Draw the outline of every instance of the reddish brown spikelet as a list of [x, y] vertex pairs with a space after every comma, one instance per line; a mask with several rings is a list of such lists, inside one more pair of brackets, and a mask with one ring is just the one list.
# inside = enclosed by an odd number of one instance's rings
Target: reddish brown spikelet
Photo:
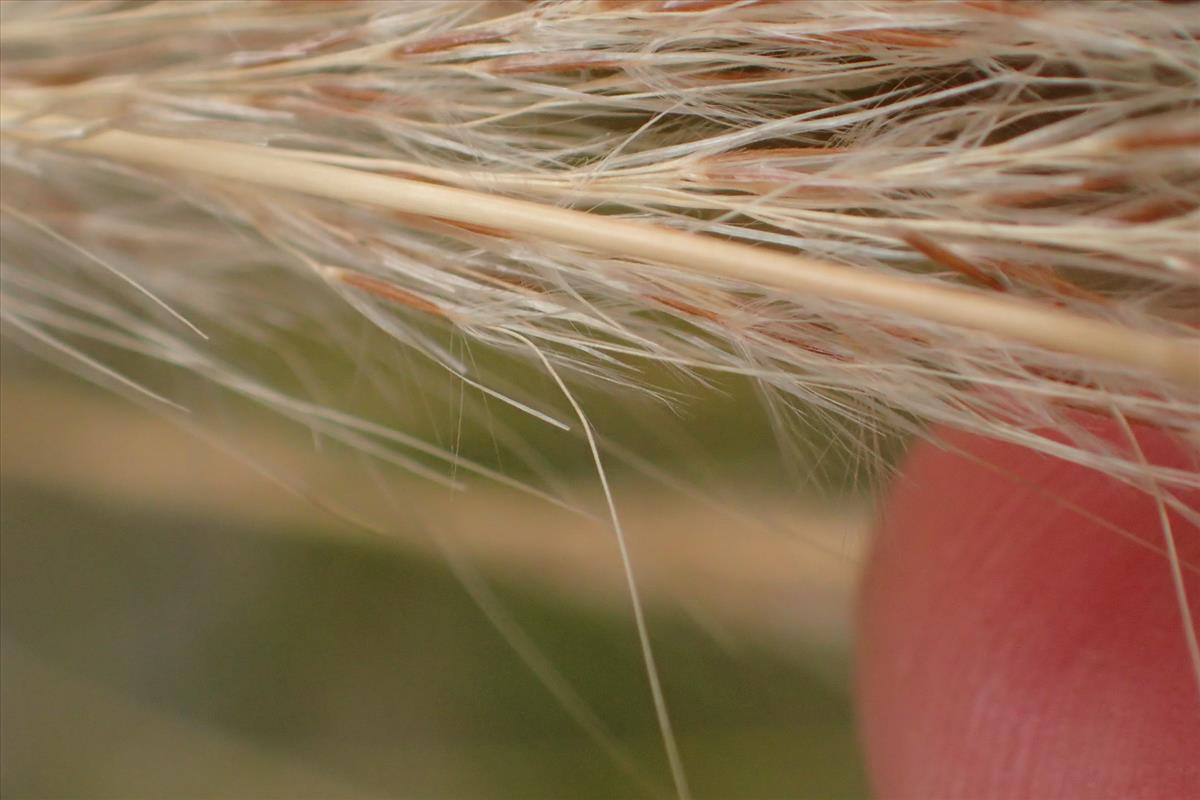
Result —
[[[839, 362], [850, 362], [850, 357], [839, 354], [800, 338], [768, 329], [756, 328], [762, 334], [775, 341], [802, 349], [817, 355]], [[818, 326], [823, 328], [827, 326]]]
[[[503, 239], [509, 239], [514, 238], [510, 232], [487, 226], [456, 221], [438, 217], [430, 217], [402, 212], [393, 212], [391, 216], [409, 227], [446, 235], [452, 235], [456, 232], [465, 232]], [[433, 184], [437, 181], [428, 181]]]
[[512, 234], [505, 230], [489, 226], [462, 222], [438, 217], [434, 217], [432, 218], [445, 225], [468, 232], [503, 239], [509, 239], [513, 238]]
[[512, 289], [527, 295], [542, 295], [546, 293], [545, 288], [531, 280], [517, 275], [500, 274], [473, 269], [468, 269], [463, 272], [483, 282], [506, 289]]
[[504, 38], [505, 34], [492, 30], [482, 30], [478, 31], [467, 31], [430, 37], [405, 45], [395, 48], [392, 52], [393, 56], [415, 55], [446, 51], [465, 45], [498, 41]]
[[906, 29], [893, 29], [882, 28], [857, 31], [847, 31], [813, 37], [832, 44], [844, 43], [849, 44], [867, 43], [891, 45], [899, 47], [930, 48], [945, 48], [955, 43], [955, 38], [944, 34], [922, 32]]
[[710, 162], [747, 161], [756, 161], [795, 156], [818, 156], [844, 153], [848, 149], [843, 147], [781, 147], [777, 148], [748, 149], [732, 151], [705, 159]]
[[1007, 290], [1005, 285], [993, 276], [952, 251], [937, 244], [923, 235], [913, 232], [906, 232], [900, 238], [911, 247], [920, 252], [934, 262], [967, 276], [991, 289], [1002, 292]]
[[392, 283], [363, 273], [340, 270], [337, 273], [337, 280], [344, 284], [364, 291], [377, 297], [393, 303], [409, 307], [443, 319], [450, 319], [451, 315], [437, 305], [426, 299], [407, 291]]
[[1066, 185], [1051, 186], [1046, 188], [1018, 191], [996, 192], [984, 195], [981, 199], [984, 204], [1014, 207], [1023, 207], [1056, 200], [1079, 193], [1096, 192], [1126, 187], [1129, 183], [1128, 178], [1116, 175], [1108, 175], [1082, 179]]
[[394, 97], [394, 95], [380, 91], [356, 87], [343, 84], [327, 83], [320, 83], [312, 87], [319, 93], [337, 99], [366, 104], [374, 104]]
[[1124, 150], [1165, 149], [1174, 148], [1200, 147], [1200, 131], [1178, 131], [1174, 132], [1152, 133], [1146, 132], [1119, 138], [1116, 142], [1116, 148]]
[[[1061, 277], [1055, 273], [1051, 266], [1036, 264], [1019, 264], [1008, 261], [990, 261], [990, 266], [1018, 283], [1039, 287], [1059, 297], [1070, 297], [1098, 304], [1104, 304], [1108, 302], [1104, 296], [1084, 288]], [[1060, 306], [1062, 301], [1057, 301]]]
[[599, 56], [593, 53], [577, 52], [575, 53], [540, 53], [501, 57], [481, 62], [488, 72], [495, 74], [512, 74], [555, 73], [574, 72], [582, 70], [619, 70], [623, 64], [622, 60]]
[[715, 312], [678, 300], [672, 298], [656, 295], [650, 295], [647, 299], [676, 310], [693, 317], [701, 318], [712, 322], [723, 323], [722, 317]]
[[1164, 197], [1151, 200], [1119, 214], [1117, 218], [1124, 222], [1131, 223], [1150, 223], [1183, 215], [1197, 208], [1196, 202], [1181, 198]]
[[1019, 2], [1015, 0], [967, 0], [961, 5], [987, 12], [1025, 18], [1033, 18], [1038, 16], [1038, 9], [1030, 4]]
[[[775, 341], [802, 349], [824, 357], [839, 361], [848, 361], [846, 357], [812, 344], [804, 339], [760, 326], [755, 326], [750, 329]], [[659, 295], [650, 295], [647, 299], [694, 317], [706, 320], [727, 327], [727, 321], [718, 313], [680, 300]], [[829, 325], [813, 324], [809, 326], [828, 332], [832, 330]]]
[[[738, 0], [601, 0], [600, 7], [609, 10], [621, 10], [638, 9], [653, 13], [695, 13], [728, 7], [740, 1]], [[775, 0], [740, 0], [742, 6], [760, 5], [777, 1]]]
[[261, 59], [255, 59], [244, 64], [243, 69], [249, 69], [282, 63], [311, 56], [315, 54], [328, 51], [342, 45], [356, 41], [356, 32], [352, 31], [324, 33], [290, 46], [286, 52], [282, 52], [275, 56]]
[[691, 75], [679, 82], [685, 85], [703, 85], [717, 83], [734, 83], [758, 81], [764, 80], [785, 75], [783, 71], [761, 67], [750, 67], [737, 69], [724, 69]]

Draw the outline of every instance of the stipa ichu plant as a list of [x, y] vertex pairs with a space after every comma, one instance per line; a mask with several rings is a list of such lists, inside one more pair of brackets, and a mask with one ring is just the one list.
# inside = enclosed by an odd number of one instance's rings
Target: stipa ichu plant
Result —
[[[653, 363], [704, 381], [718, 374], [745, 376], [759, 387], [781, 437], [812, 412], [848, 427], [850, 447], [864, 447], [861, 429], [915, 431], [933, 422], [1013, 441], [1144, 486], [1193, 523], [1200, 515], [1176, 494], [1200, 486], [1200, 471], [1158, 468], [1076, 424], [1081, 411], [1171, 431], [1200, 446], [1200, 9], [1159, 3], [815, 2], [580, 0], [576, 2], [112, 2], [6, 4], [2, 7], [4, 334], [61, 358], [98, 380], [170, 405], [180, 404], [98, 353], [132, 352], [197, 374], [362, 452], [440, 478], [460, 468], [512, 480], [484, 465], [288, 388], [237, 359], [246, 343], [270, 349], [299, 332], [355, 354], [328, 316], [332, 298], [469, 387], [545, 422], [586, 435], [598, 462], [602, 447], [570, 387], [597, 383], [621, 392], [662, 393], [645, 371]], [[550, 395], [523, 389], [502, 372], [479, 371], [467, 349], [477, 344], [527, 362], [552, 378]], [[311, 350], [300, 345], [289, 363], [298, 371]]]

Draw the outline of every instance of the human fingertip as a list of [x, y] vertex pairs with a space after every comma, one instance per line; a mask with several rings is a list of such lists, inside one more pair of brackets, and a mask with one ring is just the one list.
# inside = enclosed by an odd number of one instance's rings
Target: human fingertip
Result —
[[[1179, 597], [1163, 547], [1163, 529], [1153, 496], [1091, 469], [983, 437], [942, 430], [944, 447], [920, 444], [910, 456], [884, 505], [860, 603], [857, 686], [863, 738], [872, 782], [879, 798], [1139, 798], [1161, 800], [1200, 796], [1200, 689], [1187, 645]], [[1170, 516], [1190, 612], [1200, 620], [1200, 529], [1174, 511]], [[1152, 463], [1194, 470], [1196, 454], [1180, 439], [1155, 430], [1138, 430], [1139, 445]], [[1177, 495], [1193, 508], [1200, 507], [1200, 490]], [[1122, 431], [1104, 422], [1096, 431], [1117, 441]]]

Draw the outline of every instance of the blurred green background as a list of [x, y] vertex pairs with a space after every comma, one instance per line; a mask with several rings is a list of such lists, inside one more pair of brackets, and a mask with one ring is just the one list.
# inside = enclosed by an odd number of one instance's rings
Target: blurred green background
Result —
[[[1, 787], [4, 798], [197, 797], [611, 798], [673, 796], [612, 534], [603, 524], [478, 486], [453, 494], [327, 453], [308, 439], [231, 411], [222, 425], [256, 458], [257, 470], [137, 407], [6, 346], [3, 388], [3, 502], [0, 510]], [[646, 598], [650, 628], [685, 765], [697, 798], [857, 798], [866, 796], [847, 685], [850, 603], [868, 515], [852, 460], [830, 456], [810, 487], [763, 486], [771, 427], [745, 412], [747, 399], [736, 390], [692, 408], [679, 429], [700, 442], [714, 481], [759, 519], [760, 527], [709, 511], [693, 496], [649, 489], [617, 465], [613, 475]], [[599, 508], [585, 450], [575, 445], [535, 443], [591, 508]], [[607, 733], [591, 736], [516, 649], [532, 646]], [[320, 501], [285, 492], [261, 476], [263, 462], [322, 489]], [[468, 424], [459, 449], [483, 453], [491, 444]], [[593, 402], [600, 431], [622, 416]], [[326, 496], [351, 514], [327, 513]], [[366, 528], [346, 521], [361, 514], [374, 520]], [[652, 461], [661, 441], [645, 441]]]

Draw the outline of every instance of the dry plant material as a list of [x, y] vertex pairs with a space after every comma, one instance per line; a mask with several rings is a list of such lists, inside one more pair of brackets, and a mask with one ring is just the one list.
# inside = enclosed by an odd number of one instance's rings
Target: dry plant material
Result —
[[[599, 461], [600, 443], [569, 388], [586, 382], [655, 395], [643, 368], [656, 363], [698, 378], [730, 373], [756, 382], [782, 435], [810, 412], [872, 430], [917, 430], [917, 422], [951, 425], [1085, 464], [1152, 491], [1193, 524], [1200, 516], [1176, 495], [1200, 484], [1200, 470], [1165, 469], [1090, 436], [1071, 420], [1078, 409], [1171, 430], [1200, 447], [1200, 6], [1162, 3], [834, 2], [571, 0], [564, 2], [96, 2], [5, 3], [1, 8], [4, 335], [67, 360], [99, 381], [176, 405], [102, 355], [130, 351], [197, 374], [371, 456], [435, 474], [471, 470], [504, 481], [503, 474], [242, 369], [217, 340], [273, 348], [297, 332], [320, 331], [323, 346], [355, 352], [327, 310], [344, 303], [396, 341], [487, 396], [587, 436]], [[478, 371], [465, 351], [477, 345], [505, 352], [552, 377], [550, 397]]]

